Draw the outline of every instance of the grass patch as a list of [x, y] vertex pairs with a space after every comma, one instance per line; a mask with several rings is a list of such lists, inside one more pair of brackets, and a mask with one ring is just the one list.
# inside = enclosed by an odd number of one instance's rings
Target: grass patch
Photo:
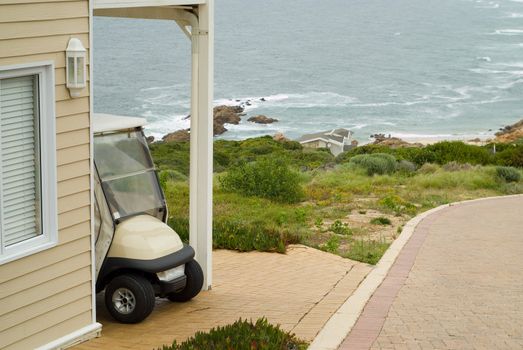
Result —
[[385, 217], [378, 217], [370, 220], [370, 223], [376, 225], [390, 225], [392, 224], [391, 220]]
[[307, 343], [298, 339], [294, 335], [284, 331], [278, 326], [271, 325], [264, 317], [254, 322], [240, 319], [232, 324], [221, 327], [212, 328], [209, 332], [197, 332], [194, 336], [179, 344], [175, 341], [172, 345], [165, 345], [157, 350], [220, 350], [224, 349], [245, 350], [297, 350], [306, 349], [308, 345]]
[[365, 241], [361, 241], [355, 241], [351, 246], [348, 252], [344, 256], [350, 259], [374, 265], [380, 260], [384, 253], [391, 244], [383, 241], [377, 241], [373, 240]]
[[338, 235], [348, 235], [352, 234], [352, 233], [347, 223], [344, 223], [339, 220], [336, 220], [330, 225], [329, 230]]
[[[364, 262], [375, 263], [398, 232], [382, 219], [377, 218], [370, 223], [384, 226], [381, 230], [390, 236], [381, 235], [377, 227], [363, 228], [348, 219], [350, 213], [357, 212], [363, 215], [372, 210], [397, 216], [393, 223], [401, 225], [420, 212], [451, 202], [498, 195], [523, 193], [522, 170], [513, 167], [523, 163], [523, 145], [498, 145], [496, 156], [491, 151], [492, 147], [464, 146], [459, 143], [445, 143], [423, 148], [395, 149], [372, 145], [356, 148], [339, 156], [337, 165], [333, 165], [333, 158], [328, 151], [304, 149], [295, 142], [285, 143], [277, 142], [267, 137], [238, 141], [216, 141], [214, 158], [216, 175], [213, 200], [214, 220], [214, 247], [247, 251], [252, 250], [284, 252], [288, 244], [301, 243]], [[189, 192], [188, 178], [188, 143], [154, 144], [151, 148], [166, 197], [170, 215], [169, 223], [184, 240], [188, 240]], [[359, 154], [365, 155], [351, 162]]]

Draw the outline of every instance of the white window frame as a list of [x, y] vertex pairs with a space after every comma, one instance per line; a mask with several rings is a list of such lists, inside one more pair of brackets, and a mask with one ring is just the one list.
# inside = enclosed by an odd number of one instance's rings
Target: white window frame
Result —
[[58, 242], [58, 229], [57, 188], [56, 135], [55, 98], [54, 61], [41, 61], [32, 63], [9, 66], [0, 66], [0, 79], [11, 78], [30, 75], [38, 75], [38, 101], [39, 105], [40, 151], [41, 208], [42, 234], [36, 237], [5, 247], [3, 243], [3, 237], [0, 230], [0, 265], [56, 246]]

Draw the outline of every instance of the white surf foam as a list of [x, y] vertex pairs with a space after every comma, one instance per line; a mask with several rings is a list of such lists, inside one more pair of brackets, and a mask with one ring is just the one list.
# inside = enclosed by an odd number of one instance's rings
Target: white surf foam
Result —
[[508, 72], [506, 71], [496, 70], [481, 68], [475, 68], [473, 69], [469, 69], [469, 71], [480, 74], [503, 74]]
[[523, 68], [523, 62], [501, 62], [496, 65], [501, 66], [510, 67], [519, 68]]
[[186, 129], [190, 127], [190, 119], [185, 119], [187, 115], [178, 115], [160, 116], [151, 111], [146, 111], [141, 115], [149, 121], [145, 128], [145, 133], [160, 139], [166, 134], [174, 131], [182, 129]]
[[523, 30], [521, 29], [498, 29], [491, 33], [488, 34], [494, 35], [498, 35], [515, 36], [521, 35], [523, 34]]
[[496, 9], [500, 8], [500, 4], [492, 1], [488, 3], [483, 5], [476, 5], [475, 8], [486, 9]]
[[346, 106], [358, 100], [356, 98], [331, 92], [307, 92], [309, 93], [297, 94], [288, 94], [282, 93], [265, 96], [248, 96], [225, 99], [219, 99], [215, 101], [215, 105], [240, 105], [245, 108], [246, 111], [251, 111], [262, 106], [286, 108], [306, 108], [329, 107], [338, 107]]
[[482, 57], [476, 57], [477, 60], [486, 62], [490, 62], [493, 60], [490, 57], [486, 56]]
[[523, 13], [509, 13], [504, 17], [507, 18], [523, 18]]

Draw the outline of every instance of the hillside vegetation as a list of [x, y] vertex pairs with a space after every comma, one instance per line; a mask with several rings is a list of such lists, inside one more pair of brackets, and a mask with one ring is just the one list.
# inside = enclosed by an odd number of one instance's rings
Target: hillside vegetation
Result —
[[[291, 141], [277, 142], [268, 136], [240, 141], [215, 141], [214, 146], [214, 247], [247, 251], [252, 250], [284, 252], [288, 244], [301, 243], [352, 259], [375, 264], [407, 221], [416, 214], [440, 205], [456, 201], [496, 195], [523, 193], [523, 143], [497, 144], [494, 154], [494, 145], [480, 146], [467, 145], [461, 142], [442, 142], [422, 148], [392, 148], [374, 145], [358, 147], [335, 158], [326, 150], [303, 149], [299, 143]], [[189, 174], [189, 142], [153, 143], [151, 149], [168, 202], [170, 216], [169, 223], [184, 239], [188, 240]]]

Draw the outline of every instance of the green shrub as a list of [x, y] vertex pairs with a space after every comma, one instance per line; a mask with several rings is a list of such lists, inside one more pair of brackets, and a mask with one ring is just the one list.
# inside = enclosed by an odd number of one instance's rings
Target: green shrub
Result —
[[385, 217], [378, 217], [370, 220], [371, 225], [372, 224], [379, 225], [392, 225], [391, 220]]
[[428, 162], [434, 162], [435, 157], [431, 152], [422, 147], [413, 147], [391, 148], [387, 146], [370, 144], [352, 149], [337, 156], [336, 161], [339, 163], [345, 163], [350, 161], [350, 159], [356, 155], [369, 154], [384, 153], [392, 155], [399, 160], [406, 160], [414, 163], [420, 166]]
[[362, 146], [356, 147], [346, 152], [339, 154], [336, 158], [336, 163], [345, 163], [349, 162], [354, 156], [359, 155], [371, 154], [380, 153], [392, 153], [391, 148], [386, 146], [376, 145], [372, 144], [368, 144]]
[[495, 156], [492, 153], [492, 145], [481, 147], [482, 146], [469, 145], [459, 141], [444, 141], [424, 147], [414, 147], [392, 148], [380, 145], [365, 145], [340, 154], [335, 160], [340, 163], [349, 162], [351, 158], [357, 155], [366, 154], [386, 153], [392, 155], [399, 160], [407, 160], [421, 166], [426, 163], [436, 163], [442, 165], [453, 161], [459, 163], [481, 164], [484, 165], [496, 163], [500, 165], [523, 166], [523, 145], [511, 145], [514, 147], [497, 146], [500, 152]]
[[299, 201], [303, 198], [303, 190], [301, 187], [299, 174], [290, 169], [288, 165], [280, 159], [262, 158], [256, 162], [250, 163], [243, 163], [230, 169], [228, 173], [220, 178], [220, 182], [224, 190], [231, 192], [236, 192], [246, 196], [254, 196], [271, 199], [276, 201], [290, 203], [295, 203]]
[[485, 148], [473, 145], [466, 144], [460, 141], [446, 141], [426, 146], [425, 150], [434, 156], [434, 162], [441, 164], [445, 164], [453, 161], [459, 163], [482, 164], [484, 165], [492, 163], [493, 157], [490, 151]]
[[505, 146], [507, 147], [495, 155], [496, 159], [496, 162], [498, 165], [514, 167], [523, 167], [523, 144], [513, 144]]
[[390, 174], [397, 170], [397, 163], [395, 158], [391, 155], [383, 153], [375, 153], [377, 154], [358, 155], [351, 158], [349, 163], [363, 168], [367, 170], [367, 175], [371, 176], [375, 174]]
[[389, 246], [390, 244], [382, 240], [378, 241], [373, 240], [365, 241], [358, 241], [360, 240], [354, 242], [350, 249], [344, 256], [347, 258], [358, 261], [374, 265], [379, 261]]
[[[213, 248], [218, 249], [225, 249], [243, 251], [241, 252], [258, 250], [259, 251], [285, 253], [287, 244], [301, 243], [299, 237], [288, 231], [287, 229], [275, 226], [265, 222], [259, 221], [246, 222], [240, 219], [224, 218], [215, 218], [213, 222]], [[171, 217], [168, 221], [169, 226], [175, 230], [184, 242], [188, 243], [189, 239], [189, 220], [185, 217]]]
[[473, 169], [472, 165], [468, 163], [459, 163], [455, 161], [450, 162], [443, 165], [443, 170], [451, 172], [460, 171], [468, 171]]
[[287, 245], [300, 242], [298, 238], [286, 230], [276, 226], [261, 221], [243, 222], [245, 221], [227, 218], [223, 219], [214, 220], [213, 225], [213, 248], [236, 250], [241, 251], [273, 251], [281, 253], [285, 253]]
[[308, 215], [308, 211], [304, 208], [296, 208], [294, 211], [296, 221], [301, 223], [305, 223], [307, 220]]
[[497, 177], [507, 182], [517, 182], [521, 179], [521, 175], [519, 171], [515, 168], [511, 167], [498, 166], [497, 168], [496, 166], [496, 173]]
[[190, 165], [189, 156], [189, 142], [179, 141], [181, 142], [173, 142], [165, 143], [163, 142], [153, 143], [149, 145], [155, 164], [160, 170], [167, 169], [175, 170], [187, 176], [189, 175], [189, 169]]
[[302, 167], [308, 170], [319, 168], [324, 166], [330, 163], [334, 163], [334, 157], [329, 150], [325, 151], [322, 149], [304, 149], [299, 151], [293, 151], [292, 153], [288, 153], [287, 156], [291, 164], [297, 167]]
[[167, 222], [170, 227], [177, 233], [182, 241], [186, 243], [189, 243], [189, 219], [186, 217], [180, 216], [176, 216], [174, 217], [170, 217]]
[[165, 188], [168, 181], [185, 181], [189, 178], [187, 176], [175, 170], [167, 169], [169, 170], [162, 170], [158, 172], [158, 176], [160, 184], [163, 188]]
[[179, 344], [175, 341], [169, 346], [164, 345], [160, 350], [245, 350], [297, 350], [306, 349], [307, 345], [306, 343], [296, 338], [294, 334], [287, 333], [278, 326], [271, 325], [264, 317], [257, 320], [254, 324], [250, 321], [240, 319], [232, 324], [221, 327], [212, 328], [209, 332], [197, 332], [194, 336]]
[[334, 254], [336, 254], [339, 248], [340, 244], [340, 239], [337, 235], [333, 235], [322, 245], [319, 248], [324, 251]]
[[429, 163], [424, 163], [418, 170], [418, 172], [422, 174], [432, 174], [439, 170], [440, 168], [437, 164]]
[[416, 170], [416, 164], [413, 163], [413, 162], [405, 160], [400, 160], [398, 163], [397, 168], [398, 172], [407, 175], [413, 174]]
[[294, 141], [286, 140], [280, 142], [285, 150], [302, 150], [303, 148], [303, 147], [298, 141]]
[[339, 220], [336, 220], [330, 225], [329, 230], [336, 234], [341, 235], [349, 235], [352, 233], [347, 223], [343, 223]]

